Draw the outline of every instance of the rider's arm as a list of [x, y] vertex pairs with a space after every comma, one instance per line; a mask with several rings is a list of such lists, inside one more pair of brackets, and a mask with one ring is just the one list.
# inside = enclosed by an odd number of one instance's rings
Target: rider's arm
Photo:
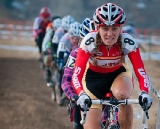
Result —
[[87, 62], [89, 58], [90, 54], [88, 51], [87, 53], [81, 48], [79, 48], [76, 60], [74, 72], [72, 78], [72, 82], [73, 86], [76, 91], [76, 93], [79, 95], [82, 91], [83, 93], [82, 78], [83, 76], [85, 71]]
[[51, 40], [53, 32], [54, 31], [50, 29], [50, 30], [47, 31], [43, 40], [42, 47], [43, 51], [47, 51], [46, 50], [48, 46], [48, 44]]
[[72, 77], [74, 69], [75, 61], [76, 61], [77, 51], [78, 49], [72, 51], [71, 52], [67, 61], [66, 66], [65, 64], [64, 74], [63, 74], [61, 86], [65, 94], [69, 99], [73, 96], [76, 96], [77, 95], [74, 89], [73, 90], [72, 81]]
[[134, 69], [136, 75], [138, 79], [141, 92], [142, 91], [146, 91], [144, 92], [148, 93], [149, 85], [149, 79], [147, 74], [146, 73], [143, 62], [141, 58], [139, 48], [136, 48], [136, 49], [128, 54], [128, 58], [129, 57]]
[[38, 34], [42, 32], [41, 28], [40, 30], [40, 26], [42, 19], [40, 17], [36, 17], [38, 18], [35, 18], [33, 26], [33, 35], [35, 38], [39, 35]]
[[142, 91], [144, 91], [148, 93], [149, 84], [149, 80], [145, 70], [144, 67], [144, 65], [140, 55], [139, 49], [135, 39], [130, 35], [126, 33], [122, 33], [122, 44], [124, 55], [128, 55], [129, 58], [133, 66], [134, 70], [135, 73], [138, 79], [141, 92]]

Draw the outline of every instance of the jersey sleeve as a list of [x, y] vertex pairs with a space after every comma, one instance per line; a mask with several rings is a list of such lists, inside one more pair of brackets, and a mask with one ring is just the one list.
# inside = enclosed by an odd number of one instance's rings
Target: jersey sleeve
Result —
[[76, 58], [77, 54], [77, 51], [73, 50], [70, 54], [67, 62], [65, 66], [64, 73], [62, 79], [62, 81], [61, 86], [65, 94], [69, 99], [73, 96], [77, 94], [76, 93], [72, 85], [72, 79], [74, 68]]
[[135, 38], [133, 38], [130, 34], [126, 33], [122, 33], [122, 37], [121, 35], [122, 39], [122, 46], [124, 54], [125, 55], [127, 55], [131, 52], [135, 50], [138, 46], [136, 41]]
[[40, 24], [42, 20], [40, 17], [36, 17], [33, 24], [33, 31], [32, 29], [33, 33], [33, 36], [36, 37], [37, 37], [38, 33], [39, 33], [43, 30], [39, 30]]
[[46, 33], [42, 43], [42, 50], [45, 51], [46, 51], [47, 47], [48, 47], [48, 43], [49, 43], [52, 37], [53, 31], [54, 30], [48, 30]]
[[147, 74], [146, 73], [143, 62], [140, 55], [139, 48], [136, 48], [136, 49], [128, 54], [128, 56], [133, 66], [134, 70], [135, 73], [138, 79], [139, 84], [141, 92], [142, 91], [144, 91], [148, 93], [149, 85], [149, 78]]
[[86, 35], [82, 41], [79, 49], [78, 52], [75, 64], [74, 71], [72, 78], [72, 83], [77, 94], [79, 95], [81, 92], [82, 90], [83, 92], [82, 80], [86, 67], [88, 60], [92, 51], [95, 47], [94, 48], [95, 36], [94, 34], [89, 34], [87, 35]]

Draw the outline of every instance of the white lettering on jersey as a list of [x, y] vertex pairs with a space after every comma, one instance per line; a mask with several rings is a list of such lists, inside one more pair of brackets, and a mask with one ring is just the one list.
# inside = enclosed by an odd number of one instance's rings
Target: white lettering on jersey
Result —
[[73, 75], [73, 82], [74, 86], [76, 89], [81, 87], [79, 81], [78, 82], [78, 77], [77, 77], [79, 73], [80, 75], [81, 69], [80, 67], [76, 67], [75, 70], [74, 74]]
[[75, 64], [76, 59], [72, 56], [69, 56], [65, 67], [70, 67], [68, 68], [73, 69]]
[[149, 79], [145, 72], [143, 68], [139, 68], [138, 71], [140, 74], [144, 79], [144, 87], [149, 88]]

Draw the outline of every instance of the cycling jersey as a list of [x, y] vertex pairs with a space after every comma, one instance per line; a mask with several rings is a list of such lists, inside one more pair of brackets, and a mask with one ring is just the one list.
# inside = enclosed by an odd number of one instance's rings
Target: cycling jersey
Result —
[[49, 22], [50, 24], [50, 19], [47, 20], [49, 21], [44, 21], [42, 17], [40, 16], [38, 17], [36, 17], [33, 25], [33, 35], [35, 38], [41, 33], [45, 33], [47, 25], [48, 25]]
[[[123, 50], [121, 53], [121, 50], [119, 48], [118, 43], [115, 43], [109, 50], [102, 42], [99, 47], [99, 51], [96, 56], [94, 52], [95, 46], [96, 36], [97, 32], [92, 32], [88, 34], [87, 34], [82, 41], [79, 49], [76, 61], [74, 73], [72, 78], [72, 82], [76, 92], [77, 92], [78, 95], [82, 90], [83, 92], [82, 81], [82, 77], [83, 77], [87, 62], [89, 62], [89, 69], [91, 69], [93, 71], [100, 73], [108, 73], [113, 72], [117, 70], [122, 66], [121, 59], [122, 54], [127, 55], [128, 55], [129, 58], [133, 66], [134, 70], [139, 82], [140, 89], [145, 91], [148, 92], [149, 84], [149, 80], [144, 68], [144, 66], [142, 60], [140, 56], [140, 53], [136, 43], [133, 37], [126, 33], [122, 33], [121, 35], [122, 39], [122, 46]], [[93, 64], [93, 59], [95, 55], [97, 59], [97, 64], [95, 67]]]
[[58, 44], [60, 41], [60, 40], [65, 33], [64, 29], [62, 28], [64, 27], [59, 27], [55, 32], [54, 37], [53, 35], [52, 43]]

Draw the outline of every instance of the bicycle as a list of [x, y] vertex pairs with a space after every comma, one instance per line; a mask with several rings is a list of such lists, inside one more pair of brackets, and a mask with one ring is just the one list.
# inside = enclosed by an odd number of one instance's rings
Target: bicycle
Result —
[[[99, 99], [95, 100], [91, 100], [92, 102], [92, 104], [105, 105], [107, 106], [106, 111], [107, 109], [107, 118], [106, 125], [102, 127], [101, 125], [101, 128], [104, 129], [120, 129], [120, 128], [117, 117], [116, 118], [116, 113], [119, 105], [126, 105], [139, 104], [139, 100], [137, 99], [132, 99], [118, 100], [115, 98], [110, 96], [110, 97], [107, 98], [103, 100]], [[86, 110], [83, 113], [83, 114], [82, 118], [80, 122], [82, 125], [85, 124], [87, 113], [88, 105], [88, 101], [85, 102], [86, 106]], [[147, 107], [145, 111], [145, 112], [147, 119], [149, 119]], [[147, 102], [147, 99], [143, 102], [145, 102], [145, 106]], [[141, 119], [144, 120], [144, 118]]]
[[69, 101], [63, 92], [63, 91], [61, 87], [61, 83], [64, 70], [64, 65], [66, 62], [68, 58], [67, 56], [65, 60], [65, 58], [60, 60], [59, 62], [56, 56], [57, 55], [54, 55], [55, 61], [53, 61], [53, 65], [51, 66], [53, 66], [52, 73], [53, 73], [52, 80], [54, 82], [54, 86], [52, 86], [52, 90], [51, 95], [52, 100], [56, 101], [58, 105], [62, 106], [68, 104], [69, 102]]

